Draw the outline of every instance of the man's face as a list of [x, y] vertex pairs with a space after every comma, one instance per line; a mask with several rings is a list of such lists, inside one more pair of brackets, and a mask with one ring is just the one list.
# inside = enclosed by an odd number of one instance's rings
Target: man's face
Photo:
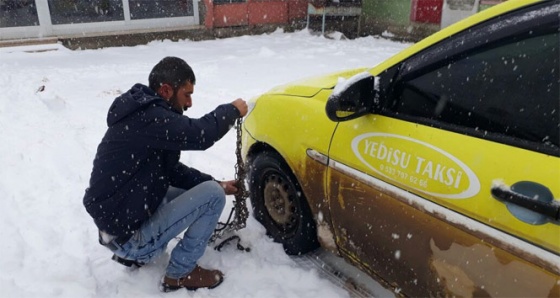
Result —
[[175, 110], [182, 113], [192, 106], [192, 100], [191, 96], [194, 91], [194, 85], [188, 81], [183, 85], [177, 88], [176, 92], [171, 92], [172, 94], [168, 101]]

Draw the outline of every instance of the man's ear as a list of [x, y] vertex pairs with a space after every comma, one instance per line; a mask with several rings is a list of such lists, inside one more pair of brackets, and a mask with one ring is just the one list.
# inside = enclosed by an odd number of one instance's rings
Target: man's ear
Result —
[[166, 100], [168, 100], [173, 97], [174, 93], [172, 86], [164, 83], [164, 84], [161, 85], [156, 93]]

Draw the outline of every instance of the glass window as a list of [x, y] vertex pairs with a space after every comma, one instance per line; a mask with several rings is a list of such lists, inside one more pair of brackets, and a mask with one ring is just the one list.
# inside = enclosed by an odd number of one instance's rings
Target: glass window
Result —
[[560, 35], [556, 32], [523, 39], [503, 45], [477, 52], [421, 75], [403, 83], [398, 101], [395, 107], [396, 113], [425, 118], [473, 130], [473, 134], [490, 132], [508, 136], [557, 148], [560, 144], [560, 88], [559, 84], [560, 76]]
[[39, 26], [37, 11], [34, 0], [0, 0], [0, 27], [9, 27], [32, 26]]
[[215, 5], [224, 4], [241, 3], [243, 3], [247, 1], [245, 0], [214, 0], [213, 2]]
[[48, 0], [49, 8], [51, 15], [52, 24], [63, 24], [82, 23], [99, 22], [124, 20], [124, 16], [122, 4], [122, 0]]
[[193, 0], [129, 0], [131, 19], [140, 19], [159, 18], [172, 17], [193, 16]]

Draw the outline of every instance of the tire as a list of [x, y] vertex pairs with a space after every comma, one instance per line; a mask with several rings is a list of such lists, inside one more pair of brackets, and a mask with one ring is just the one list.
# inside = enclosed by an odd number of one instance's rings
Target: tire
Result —
[[251, 162], [249, 173], [249, 188], [254, 217], [266, 228], [267, 234], [277, 242], [282, 244], [286, 253], [290, 255], [302, 255], [319, 247], [316, 231], [316, 226], [306, 199], [297, 180], [283, 159], [276, 152], [265, 151], [257, 155]]

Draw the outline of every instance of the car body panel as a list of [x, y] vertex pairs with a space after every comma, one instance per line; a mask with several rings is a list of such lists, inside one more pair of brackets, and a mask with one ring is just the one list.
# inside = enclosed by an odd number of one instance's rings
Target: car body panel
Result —
[[[505, 204], [493, 198], [490, 191], [494, 183], [504, 183], [509, 186], [516, 182], [530, 180], [549, 187], [556, 198], [560, 197], [560, 186], [557, 181], [560, 176], [560, 158], [477, 138], [470, 138], [466, 143], [464, 135], [379, 115], [369, 115], [351, 121], [340, 123], [332, 141], [329, 157], [369, 175], [394, 185], [508, 233], [520, 237], [556, 253], [560, 253], [560, 225], [551, 222], [539, 225], [528, 224], [515, 217], [508, 210]], [[493, 154], [481, 154], [477, 148], [485, 148], [486, 152], [496, 152]]]
[[[407, 282], [394, 285], [421, 296], [461, 295], [487, 292], [491, 296], [510, 296], [517, 293], [523, 296], [539, 291], [546, 296], [554, 290], [560, 269], [556, 256], [538, 248], [539, 256], [527, 249], [524, 242], [503, 242], [499, 239], [506, 235], [496, 231], [476, 231], [475, 220], [536, 243], [558, 253], [559, 226], [552, 223], [541, 225], [530, 225], [513, 217], [504, 204], [491, 197], [490, 190], [492, 181], [501, 178], [511, 162], [520, 156], [530, 159], [531, 167], [509, 168], [507, 177], [513, 182], [536, 177], [543, 178], [542, 183], [553, 186], [560, 175], [560, 159], [533, 152], [517, 152], [521, 149], [473, 138], [466, 144], [462, 135], [377, 115], [369, 115], [350, 121], [340, 123], [334, 136], [329, 154], [329, 163], [338, 163], [361, 174], [362, 179], [329, 167], [328, 182], [332, 216], [335, 227], [345, 227], [337, 231], [337, 243], [371, 271], [395, 274], [381, 277], [386, 280], [403, 280]], [[497, 260], [509, 264], [507, 277], [487, 279], [479, 274], [479, 269], [490, 264], [498, 264]], [[420, 206], [404, 199], [399, 191], [391, 194], [370, 180], [381, 180], [417, 196]], [[436, 210], [421, 206], [425, 198], [458, 213], [454, 217], [438, 215]], [[492, 156], [476, 153], [482, 147], [501, 154]], [[524, 260], [529, 257], [550, 272], [542, 272], [541, 268]], [[416, 284], [419, 278], [429, 281], [423, 289]], [[500, 271], [506, 269], [494, 266], [484, 272]], [[485, 290], [472, 286], [485, 284]], [[457, 275], [463, 278], [455, 280], [449, 275]], [[433, 292], [439, 286], [442, 292]], [[537, 261], [545, 254], [549, 257]], [[555, 169], [550, 163], [559, 164]], [[549, 171], [541, 176], [544, 168]], [[456, 226], [450, 225], [454, 218]], [[516, 279], [524, 282], [512, 283]]]
[[[463, 226], [448, 225], [447, 218], [440, 218], [433, 216], [434, 209], [411, 204], [404, 191], [388, 191], [391, 187], [382, 183], [373, 183], [371, 178], [362, 176], [363, 180], [349, 176], [347, 171], [333, 170], [329, 179], [330, 191], [332, 195], [331, 214], [335, 227], [346, 227], [337, 231], [337, 242], [344, 255], [370, 274], [390, 283], [396, 292], [419, 297], [462, 296], [513, 297], [554, 297], [559, 294], [558, 275], [542, 268], [512, 253], [504, 243], [497, 244], [486, 236], [473, 233]], [[352, 209], [352, 216], [348, 216], [348, 209]]]
[[[321, 245], [334, 252], [337, 248], [334, 239], [334, 233], [331, 221], [328, 200], [325, 185], [327, 162], [319, 162], [308, 155], [308, 150], [314, 150], [319, 155], [326, 156], [328, 149], [331, 135], [336, 125], [325, 116], [324, 109], [325, 102], [330, 94], [330, 90], [321, 90], [314, 98], [304, 98], [287, 95], [276, 95], [266, 94], [258, 98], [258, 102], [243, 123], [242, 150], [242, 155], [247, 159], [264, 149], [259, 144], [266, 144], [267, 148], [273, 148], [283, 157], [290, 168], [294, 170], [295, 175], [307, 197], [316, 198], [308, 203], [316, 220]], [[348, 77], [356, 72], [348, 72]], [[263, 111], [276, 111], [270, 114]], [[287, 109], [286, 106], [294, 107]]]
[[306, 78], [287, 84], [275, 87], [266, 93], [269, 94], [276, 94], [297, 96], [304, 97], [311, 97], [317, 94], [320, 90], [333, 88], [338, 82], [340, 78], [347, 78], [364, 71], [367, 68], [360, 68], [358, 69], [354, 69], [337, 72], [324, 76]]
[[298, 97], [283, 95], [265, 95], [259, 98], [258, 102], [244, 122], [244, 129], [259, 141], [278, 149], [279, 153], [285, 158], [289, 165], [305, 172], [298, 163], [306, 158], [306, 150], [309, 148], [317, 150], [323, 154], [327, 154], [331, 134], [336, 124], [329, 120], [324, 114], [325, 101], [330, 93], [322, 91], [317, 96], [303, 100]]

